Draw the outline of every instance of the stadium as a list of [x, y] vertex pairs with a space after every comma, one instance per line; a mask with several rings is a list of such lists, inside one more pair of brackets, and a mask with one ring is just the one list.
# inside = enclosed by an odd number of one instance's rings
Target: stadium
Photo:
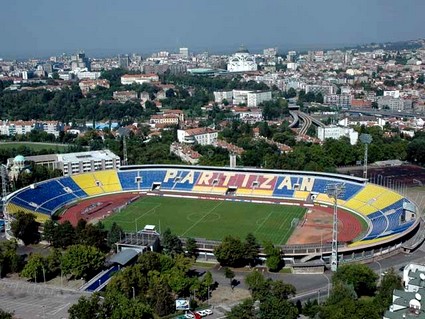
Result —
[[[19, 211], [36, 214], [39, 223], [51, 218], [70, 221], [74, 224], [81, 218], [91, 221], [102, 220], [108, 228], [115, 220], [126, 232], [136, 232], [147, 224], [153, 224], [163, 228], [167, 227], [183, 238], [192, 237], [196, 238], [199, 250], [208, 253], [228, 234], [242, 238], [250, 231], [261, 241], [269, 240], [281, 248], [286, 258], [300, 264], [319, 259], [329, 262], [331, 251], [333, 208], [338, 209], [338, 257], [340, 262], [374, 258], [378, 256], [414, 249], [422, 239], [421, 226], [423, 222], [418, 208], [415, 203], [394, 190], [371, 183], [362, 178], [344, 175], [317, 172], [173, 165], [142, 165], [122, 167], [118, 170], [108, 170], [57, 178], [34, 184], [8, 195], [5, 202], [6, 213], [10, 216]], [[341, 189], [338, 197], [330, 191], [339, 184]]]

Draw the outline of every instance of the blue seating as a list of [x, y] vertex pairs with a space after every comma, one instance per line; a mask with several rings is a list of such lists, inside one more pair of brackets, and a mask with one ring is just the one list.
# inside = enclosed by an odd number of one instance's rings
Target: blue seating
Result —
[[[45, 213], [50, 215], [58, 207], [62, 206], [67, 203], [80, 197], [88, 197], [75, 183], [73, 184], [69, 182], [70, 178], [64, 178], [60, 180], [50, 180], [46, 182], [37, 184], [34, 189], [28, 188], [16, 195], [12, 202], [25, 208], [27, 208], [37, 212]], [[65, 190], [65, 186], [71, 190], [77, 193], [70, 193]], [[31, 203], [37, 204], [35, 206], [31, 205]], [[61, 182], [65, 179], [65, 183]]]
[[48, 200], [48, 199], [56, 197], [62, 194], [66, 193], [60, 185], [54, 180], [43, 183], [39, 184], [33, 189], [28, 189], [18, 194], [19, 198], [27, 202], [32, 202], [40, 204]]
[[349, 183], [345, 183], [345, 189], [341, 197], [344, 200], [348, 200], [361, 190], [364, 186], [362, 185], [355, 184]]
[[192, 183], [188, 180], [183, 183], [182, 182], [187, 176], [190, 172], [191, 171], [179, 171], [179, 175], [178, 173], [179, 179], [175, 182], [174, 182], [172, 187], [170, 188], [174, 190], [185, 191], [191, 191], [196, 183], [201, 173], [198, 171], [193, 172], [193, 176], [194, 174], [193, 183]]
[[292, 189], [288, 189], [287, 187], [283, 187], [282, 189], [277, 188], [280, 186], [283, 181], [285, 177], [279, 176], [275, 185], [275, 186], [272, 197], [277, 197], [292, 198], [294, 194], [294, 185], [298, 183], [299, 178], [295, 177], [291, 177], [291, 183]]
[[78, 197], [71, 193], [67, 193], [51, 199], [41, 205], [42, 208], [53, 212], [57, 209], [71, 202], [76, 200]]
[[141, 187], [141, 189], [146, 190], [151, 190], [153, 183], [161, 183], [161, 189], [162, 187], [162, 183], [164, 179], [166, 174], [166, 170], [143, 170], [139, 172], [142, 178]]
[[399, 209], [393, 213], [388, 215], [387, 216], [389, 222], [388, 229], [390, 231], [399, 227], [400, 223], [400, 217], [401, 217], [403, 213], [403, 209]]
[[123, 190], [137, 190], [138, 188], [138, 184], [136, 181], [136, 177], [140, 176], [139, 175], [139, 171], [119, 171], [118, 174], [119, 179]]
[[379, 216], [371, 220], [372, 228], [371, 232], [370, 232], [366, 238], [364, 238], [365, 240], [377, 238], [386, 230], [388, 225], [387, 219], [381, 212], [381, 216]]
[[75, 195], [81, 198], [84, 198], [88, 196], [74, 181], [72, 178], [68, 177], [63, 177], [59, 179], [56, 181], [64, 187], [67, 187], [72, 190]]
[[405, 223], [404, 223], [393, 229], [391, 229], [390, 233], [393, 234], [400, 233], [406, 230], [412, 225], [413, 225], [414, 221], [413, 220]]
[[49, 215], [51, 215], [52, 212], [43, 208], [39, 208], [37, 203], [34, 202], [35, 206], [30, 205], [31, 202], [26, 202], [23, 200], [15, 196], [11, 200], [12, 203], [14, 204], [30, 210]]

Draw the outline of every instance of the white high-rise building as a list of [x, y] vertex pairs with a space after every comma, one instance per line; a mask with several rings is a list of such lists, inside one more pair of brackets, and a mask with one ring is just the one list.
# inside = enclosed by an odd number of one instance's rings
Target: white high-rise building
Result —
[[237, 72], [256, 71], [257, 69], [257, 65], [254, 58], [245, 47], [241, 47], [238, 51], [229, 58], [229, 61], [227, 65], [227, 68], [229, 72]]
[[179, 51], [179, 53], [183, 58], [188, 59], [189, 57], [189, 49], [187, 48], [180, 48]]

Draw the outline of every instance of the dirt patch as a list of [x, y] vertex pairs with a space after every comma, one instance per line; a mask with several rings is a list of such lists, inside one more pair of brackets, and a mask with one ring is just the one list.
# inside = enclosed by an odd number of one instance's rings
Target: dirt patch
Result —
[[119, 209], [136, 200], [141, 196], [137, 193], [126, 193], [122, 194], [107, 195], [88, 199], [73, 205], [65, 209], [64, 213], [59, 218], [60, 223], [68, 219], [72, 225], [76, 226], [79, 220], [83, 219], [89, 222], [94, 222], [104, 218], [119, 210]]
[[[300, 244], [323, 244], [330, 243], [332, 239], [333, 209], [329, 207], [316, 206], [307, 211], [304, 218], [296, 228], [287, 243], [295, 245]], [[339, 241], [348, 242], [353, 240], [361, 233], [361, 224], [353, 215], [345, 211], [339, 210], [338, 213], [338, 236]]]
[[236, 302], [241, 301], [245, 299], [250, 298], [251, 296], [248, 290], [246, 289], [235, 287], [233, 290], [229, 287], [231, 286], [219, 285], [216, 290], [213, 291], [210, 300], [211, 304], [232, 304]]

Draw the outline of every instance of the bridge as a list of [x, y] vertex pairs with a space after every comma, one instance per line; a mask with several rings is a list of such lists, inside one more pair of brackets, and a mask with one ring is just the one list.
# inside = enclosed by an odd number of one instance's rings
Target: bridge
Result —
[[293, 117], [293, 121], [290, 123], [289, 127], [292, 128], [298, 127], [301, 121], [303, 123], [302, 124], [298, 133], [300, 135], [305, 135], [312, 124], [313, 124], [319, 127], [325, 127], [325, 126], [322, 122], [303, 112], [299, 111], [299, 107], [297, 106], [291, 106], [289, 112], [292, 117]]

